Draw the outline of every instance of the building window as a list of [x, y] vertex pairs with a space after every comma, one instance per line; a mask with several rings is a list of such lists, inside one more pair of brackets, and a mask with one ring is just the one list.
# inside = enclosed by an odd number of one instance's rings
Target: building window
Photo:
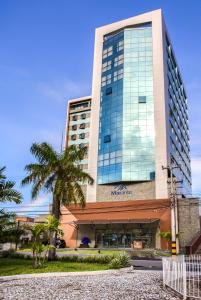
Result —
[[81, 119], [86, 119], [86, 113], [82, 113], [84, 114], [81, 114]]
[[73, 121], [77, 121], [78, 120], [78, 116], [77, 115], [73, 115], [72, 119]]
[[112, 55], [113, 53], [113, 47], [111, 46], [103, 50], [103, 59], [108, 57]]
[[106, 95], [111, 95], [112, 93], [112, 87], [108, 87], [107, 89], [106, 87], [106, 93], [105, 91]]
[[103, 63], [102, 68], [102, 72], [105, 72], [111, 69], [111, 60], [109, 61], [105, 61], [107, 62]]
[[106, 135], [105, 137], [104, 135], [104, 143], [112, 142], [111, 141], [111, 136], [110, 135]]
[[81, 123], [83, 124], [80, 124], [79, 128], [81, 129], [85, 129], [85, 123]]
[[150, 172], [150, 180], [154, 180], [155, 178], [155, 172], [153, 171], [154, 172]]
[[146, 103], [146, 96], [139, 96], [138, 99], [139, 103]]
[[80, 146], [79, 147], [80, 149], [85, 147], [85, 145], [86, 144], [82, 143], [78, 145]]
[[84, 102], [82, 103], [71, 105], [71, 109], [74, 110], [76, 110], [88, 107], [89, 106], [89, 102]]
[[124, 45], [124, 41], [122, 40], [123, 41], [119, 41], [117, 44], [117, 52], [121, 51], [122, 49], [123, 51]]
[[107, 75], [102, 77], [102, 82], [101, 80], [102, 86], [102, 87], [106, 85], [111, 83], [111, 74], [109, 74]]
[[77, 125], [73, 125], [72, 128], [73, 131], [77, 130]]
[[84, 139], [85, 137], [85, 133], [81, 133], [79, 136], [80, 139]]
[[124, 56], [122, 55], [117, 56], [114, 60], [114, 67], [116, 67], [122, 64], [123, 64], [124, 60]]
[[120, 69], [114, 72], [114, 81], [115, 81], [119, 80], [123, 78], [123, 68]]
[[76, 135], [75, 134], [71, 136], [71, 140], [76, 140]]

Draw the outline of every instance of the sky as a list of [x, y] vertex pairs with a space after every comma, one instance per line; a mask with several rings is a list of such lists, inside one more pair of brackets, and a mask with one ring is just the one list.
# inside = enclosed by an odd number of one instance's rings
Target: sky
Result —
[[201, 1], [165, 0], [161, 1], [151, 0], [78, 0], [74, 1], [64, 0], [13, 0], [9, 1], [0, 0], [0, 35], [1, 39], [0, 54], [0, 133], [1, 137], [0, 158], [0, 166], [7, 166], [6, 174], [9, 179], [16, 181], [16, 186], [22, 193], [24, 198], [21, 208], [16, 210], [26, 213], [36, 207], [43, 209], [51, 200], [50, 196], [42, 194], [33, 202], [30, 193], [30, 187], [22, 188], [20, 184], [21, 179], [25, 176], [24, 167], [27, 163], [34, 162], [29, 150], [32, 143], [47, 141], [59, 150], [61, 145], [62, 132], [65, 132], [65, 123], [67, 103], [68, 99], [91, 94], [93, 54], [95, 28], [123, 19], [156, 9], [162, 9], [185, 85], [189, 101], [191, 148], [193, 183], [193, 195], [201, 195], [200, 179], [201, 175], [201, 125], [200, 121], [201, 111], [201, 38], [200, 29]]

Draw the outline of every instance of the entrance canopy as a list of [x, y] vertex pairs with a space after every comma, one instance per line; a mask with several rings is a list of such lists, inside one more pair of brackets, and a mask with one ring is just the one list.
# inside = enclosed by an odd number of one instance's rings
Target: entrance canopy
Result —
[[115, 220], [111, 220], [107, 219], [109, 220], [78, 220], [74, 221], [75, 224], [80, 225], [85, 225], [83, 224], [90, 225], [107, 224], [144, 224], [157, 222], [160, 220], [158, 219], [133, 219]]

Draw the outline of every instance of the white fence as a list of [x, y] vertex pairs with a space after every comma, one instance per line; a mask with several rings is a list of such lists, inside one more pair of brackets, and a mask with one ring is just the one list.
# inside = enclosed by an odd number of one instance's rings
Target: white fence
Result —
[[171, 288], [178, 293], [183, 296], [183, 299], [191, 298], [194, 299], [201, 299], [201, 255], [193, 255], [187, 256], [181, 255], [174, 258], [163, 258], [163, 285]]

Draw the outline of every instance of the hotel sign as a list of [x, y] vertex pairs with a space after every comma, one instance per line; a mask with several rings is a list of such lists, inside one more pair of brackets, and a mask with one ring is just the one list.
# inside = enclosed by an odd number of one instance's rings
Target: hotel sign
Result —
[[132, 191], [129, 191], [126, 185], [122, 184], [117, 185], [119, 186], [114, 187], [114, 189], [115, 190], [111, 191], [111, 195], [113, 196], [118, 195], [131, 195], [132, 193]]

